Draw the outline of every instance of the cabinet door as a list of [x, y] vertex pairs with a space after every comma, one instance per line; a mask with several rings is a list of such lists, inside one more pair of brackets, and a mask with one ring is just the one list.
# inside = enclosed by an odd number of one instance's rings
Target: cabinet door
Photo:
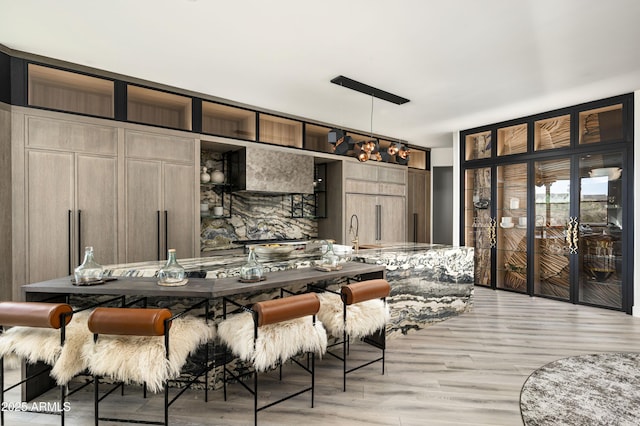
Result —
[[380, 243], [392, 243], [405, 242], [407, 238], [406, 231], [406, 201], [405, 197], [389, 196], [377, 196], [377, 202], [379, 206], [379, 222], [378, 226]]
[[195, 170], [193, 166], [188, 165], [165, 163], [163, 170], [163, 190], [164, 210], [163, 214], [166, 219], [166, 224], [161, 233], [165, 239], [163, 243], [165, 253], [161, 253], [161, 258], [166, 259], [166, 249], [175, 248], [179, 258], [187, 258], [194, 257], [195, 241], [197, 233], [195, 226], [196, 198]]
[[355, 214], [358, 219], [358, 237], [360, 245], [377, 244], [376, 225], [376, 196], [361, 194], [347, 194], [346, 195], [345, 216], [346, 226], [344, 242], [349, 245], [354, 238], [354, 234], [349, 232], [349, 228], [350, 218]]
[[74, 209], [73, 200], [73, 167], [74, 157], [72, 153], [37, 151], [27, 151], [27, 224], [26, 237], [27, 253], [26, 266], [28, 283], [42, 281], [68, 275], [72, 264], [73, 254], [70, 250], [73, 231], [70, 221], [70, 215]]
[[[117, 263], [117, 208], [118, 204], [117, 187], [117, 163], [116, 158], [85, 155], [76, 155], [76, 204], [78, 220], [77, 247], [78, 253], [84, 253], [84, 246], [93, 246], [97, 262], [104, 265]], [[83, 260], [82, 255], [78, 255], [78, 263]]]
[[528, 208], [527, 204], [529, 183], [527, 177], [528, 168], [527, 163], [515, 163], [496, 167], [497, 180], [496, 199], [496, 210], [498, 226], [496, 228], [496, 267], [495, 276], [497, 288], [508, 289], [519, 292], [527, 292], [528, 258], [527, 248], [528, 242]]
[[125, 202], [126, 232], [126, 263], [132, 262], [158, 260], [160, 256], [161, 245], [161, 237], [159, 231], [160, 225], [159, 221], [161, 208], [161, 191], [162, 183], [161, 176], [162, 162], [126, 159], [126, 168], [125, 184], [126, 192]]
[[410, 171], [408, 175], [407, 219], [408, 231], [408, 241], [412, 242], [425, 243], [430, 241], [429, 230], [430, 232], [430, 219], [428, 206], [430, 202], [430, 176], [429, 172], [423, 171]]

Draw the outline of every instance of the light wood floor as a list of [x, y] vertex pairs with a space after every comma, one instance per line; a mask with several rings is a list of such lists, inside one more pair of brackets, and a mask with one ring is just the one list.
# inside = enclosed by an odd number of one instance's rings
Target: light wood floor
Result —
[[[317, 364], [316, 407], [309, 408], [309, 395], [305, 394], [259, 413], [259, 425], [493, 425], [521, 425], [519, 394], [524, 381], [537, 368], [556, 359], [579, 354], [622, 351], [640, 352], [640, 319], [618, 312], [580, 306], [500, 291], [476, 288], [474, 310], [468, 313], [388, 342], [386, 375], [380, 375], [379, 363], [349, 375], [346, 394], [341, 391], [340, 363], [331, 357], [326, 357]], [[176, 425], [243, 425], [252, 423], [252, 397], [238, 385], [232, 385], [228, 401], [224, 403], [221, 391], [212, 391], [209, 403], [204, 403], [202, 393], [190, 392], [175, 403], [170, 412], [170, 423]], [[157, 397], [141, 403], [138, 393], [131, 391], [123, 398], [116, 394], [106, 399], [103, 412], [119, 415], [133, 413], [144, 418], [160, 412], [161, 402]], [[71, 410], [67, 416], [67, 425], [92, 425], [91, 393], [82, 391], [71, 398]], [[25, 413], [5, 413], [8, 426], [30, 423], [53, 425], [59, 424], [59, 417]], [[57, 401], [57, 392], [43, 396], [42, 401]], [[290, 366], [290, 375], [285, 374], [285, 379], [294, 377], [296, 369]], [[265, 387], [268, 391], [276, 388], [268, 383]]]

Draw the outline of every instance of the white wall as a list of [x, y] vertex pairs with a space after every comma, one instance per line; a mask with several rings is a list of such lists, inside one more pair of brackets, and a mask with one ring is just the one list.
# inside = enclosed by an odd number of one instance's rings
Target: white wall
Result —
[[[454, 161], [454, 157], [453, 148], [432, 148], [430, 152], [431, 164], [432, 167], [446, 167], [453, 166], [456, 161]], [[454, 133], [454, 136], [459, 134], [458, 133]], [[453, 145], [456, 146], [455, 140]]]

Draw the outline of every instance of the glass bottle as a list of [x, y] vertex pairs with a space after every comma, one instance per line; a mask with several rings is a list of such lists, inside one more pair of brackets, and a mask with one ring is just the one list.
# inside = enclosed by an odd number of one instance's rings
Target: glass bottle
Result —
[[187, 284], [187, 279], [185, 279], [185, 270], [176, 260], [176, 249], [168, 249], [168, 256], [166, 265], [161, 268], [158, 272], [158, 285], [167, 286], [179, 286]]
[[262, 265], [257, 261], [254, 249], [254, 247], [249, 247], [249, 254], [247, 259], [247, 263], [242, 266], [240, 272], [240, 277], [241, 281], [251, 282], [255, 282], [260, 281], [264, 278], [264, 271]]
[[327, 241], [327, 248], [323, 255], [321, 259], [321, 265], [326, 267], [335, 268], [339, 265], [339, 257], [335, 254], [333, 249], [333, 245], [331, 241]]
[[85, 248], [85, 253], [83, 263], [74, 270], [74, 276], [77, 284], [84, 284], [102, 280], [103, 276], [103, 267], [95, 261], [94, 256], [93, 247], [89, 246]]

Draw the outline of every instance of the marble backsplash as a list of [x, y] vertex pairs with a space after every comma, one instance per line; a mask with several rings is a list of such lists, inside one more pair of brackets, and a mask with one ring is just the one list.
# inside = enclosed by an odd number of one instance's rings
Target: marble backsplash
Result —
[[[224, 217], [211, 217], [207, 215], [201, 215], [200, 239], [202, 252], [235, 247], [232, 242], [238, 240], [277, 239], [312, 239], [317, 237], [317, 221], [314, 217], [314, 210], [313, 195], [270, 194], [245, 192], [228, 194], [222, 192], [219, 188], [203, 185], [200, 192], [201, 204], [206, 203], [211, 207], [224, 205]], [[206, 166], [209, 173], [213, 170], [223, 170], [222, 154], [217, 152], [201, 151], [201, 168]]]

